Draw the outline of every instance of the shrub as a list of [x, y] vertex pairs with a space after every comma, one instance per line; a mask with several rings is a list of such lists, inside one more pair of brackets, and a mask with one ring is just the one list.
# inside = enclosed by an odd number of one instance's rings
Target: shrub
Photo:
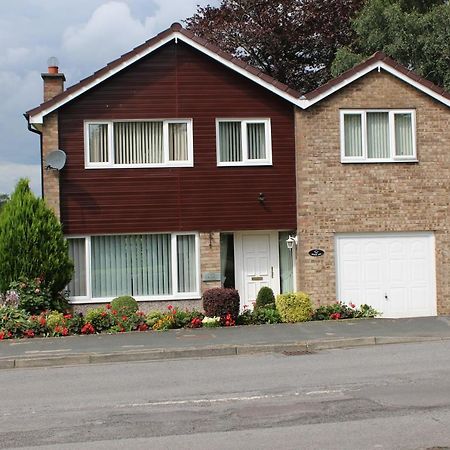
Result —
[[255, 306], [255, 310], [261, 308], [263, 308], [269, 305], [274, 305], [275, 303], [275, 297], [273, 291], [270, 287], [266, 286], [262, 286], [257, 295]]
[[129, 296], [121, 296], [116, 298], [111, 301], [111, 305], [112, 309], [117, 311], [120, 313], [135, 313], [138, 311], [139, 307], [137, 302], [133, 297]]
[[42, 285], [41, 279], [39, 278], [28, 280], [23, 277], [20, 281], [12, 282], [9, 286], [9, 292], [13, 291], [17, 293], [19, 300], [18, 307], [31, 314], [39, 314], [44, 311], [51, 309], [52, 303], [51, 295], [48, 289]]
[[380, 312], [376, 310], [372, 307], [366, 304], [364, 304], [355, 310], [355, 317], [360, 318], [370, 318], [378, 316], [382, 315], [381, 314]]
[[255, 309], [252, 313], [252, 324], [273, 324], [282, 322], [279, 311], [273, 308], [269, 307], [267, 308], [261, 308]]
[[302, 292], [281, 294], [276, 297], [276, 307], [281, 317], [282, 321], [291, 323], [307, 321], [310, 320], [313, 313], [312, 303], [308, 295]]
[[314, 312], [312, 316], [312, 320], [331, 320], [352, 318], [355, 317], [355, 309], [341, 302], [335, 302], [335, 303], [318, 307]]
[[28, 322], [28, 314], [23, 310], [12, 307], [4, 306], [0, 308], [0, 331], [1, 335], [0, 339], [15, 337], [21, 337], [25, 331], [29, 329], [30, 325]]
[[234, 289], [220, 288], [213, 288], [205, 291], [202, 298], [203, 302], [203, 308], [207, 317], [216, 317], [225, 318], [228, 313], [229, 313], [234, 321], [238, 318], [240, 306], [240, 299], [238, 291]]
[[95, 332], [99, 332], [109, 330], [114, 324], [114, 319], [111, 313], [102, 307], [88, 309], [85, 318], [85, 324], [89, 323], [94, 328]]
[[30, 190], [28, 180], [22, 179], [18, 183], [10, 201], [6, 203], [0, 214], [0, 292], [6, 292], [10, 284], [24, 278], [31, 280], [41, 278], [43, 288], [47, 289], [52, 298], [64, 289], [71, 279], [73, 272], [73, 264], [69, 257], [68, 250], [68, 245], [63, 235], [62, 226], [52, 210], [45, 204], [44, 200], [36, 197]]
[[164, 314], [159, 311], [150, 311], [146, 316], [145, 320], [147, 325], [151, 328], [162, 318]]

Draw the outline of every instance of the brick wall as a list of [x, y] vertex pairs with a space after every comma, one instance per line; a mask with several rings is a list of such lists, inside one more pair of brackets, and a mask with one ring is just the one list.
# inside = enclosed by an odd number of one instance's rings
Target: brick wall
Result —
[[[334, 233], [353, 232], [420, 231], [434, 231], [436, 240], [436, 269], [438, 314], [450, 314], [450, 236], [449, 232], [450, 180], [450, 109], [391, 75], [384, 72], [373, 72], [305, 111], [296, 110], [297, 172], [298, 209], [297, 215], [299, 242], [297, 261], [298, 288], [309, 292], [316, 304], [326, 304], [335, 300], [336, 288], [334, 249]], [[418, 163], [393, 163], [341, 164], [340, 159], [340, 135], [339, 110], [347, 108], [400, 108], [416, 110]], [[310, 257], [307, 252], [313, 248], [325, 249], [325, 256], [318, 258]]]
[[[212, 232], [210, 233], [200, 233], [199, 237], [200, 241], [200, 247], [201, 275], [206, 272], [212, 272], [221, 273], [220, 246], [220, 232]], [[201, 281], [201, 293], [210, 288], [221, 287], [221, 281], [209, 281], [207, 282]]]

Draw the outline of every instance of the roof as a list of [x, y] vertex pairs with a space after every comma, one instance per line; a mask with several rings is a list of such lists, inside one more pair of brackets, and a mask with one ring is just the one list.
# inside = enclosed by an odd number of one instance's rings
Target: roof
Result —
[[179, 23], [175, 23], [169, 28], [112, 62], [53, 98], [30, 110], [25, 114], [30, 124], [38, 125], [43, 123], [43, 117], [67, 103], [135, 62], [171, 41], [182, 41], [288, 101], [301, 108], [306, 109], [363, 76], [374, 70], [384, 70], [388, 72], [450, 107], [450, 93], [438, 86], [414, 73], [381, 52], [377, 52], [373, 56], [320, 87], [304, 95], [271, 77], [260, 70], [221, 50], [216, 46], [185, 29]]

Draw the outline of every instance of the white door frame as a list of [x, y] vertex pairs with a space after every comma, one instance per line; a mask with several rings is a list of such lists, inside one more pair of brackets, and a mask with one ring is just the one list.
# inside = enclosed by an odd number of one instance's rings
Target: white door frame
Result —
[[273, 269], [273, 276], [270, 288], [271, 287], [275, 295], [280, 294], [280, 275], [279, 260], [278, 237], [278, 231], [251, 231], [235, 232], [234, 237], [235, 274], [235, 287], [239, 292], [241, 299], [241, 309], [249, 300], [244, 298], [245, 287], [244, 272], [243, 236], [270, 235], [269, 252], [270, 250], [270, 262]]

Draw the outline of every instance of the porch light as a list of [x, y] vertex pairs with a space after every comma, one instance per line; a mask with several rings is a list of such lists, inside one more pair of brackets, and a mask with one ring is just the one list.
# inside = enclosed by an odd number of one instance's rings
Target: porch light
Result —
[[287, 248], [290, 250], [292, 250], [295, 244], [296, 247], [298, 243], [298, 237], [296, 236], [289, 236], [289, 237], [286, 241]]

